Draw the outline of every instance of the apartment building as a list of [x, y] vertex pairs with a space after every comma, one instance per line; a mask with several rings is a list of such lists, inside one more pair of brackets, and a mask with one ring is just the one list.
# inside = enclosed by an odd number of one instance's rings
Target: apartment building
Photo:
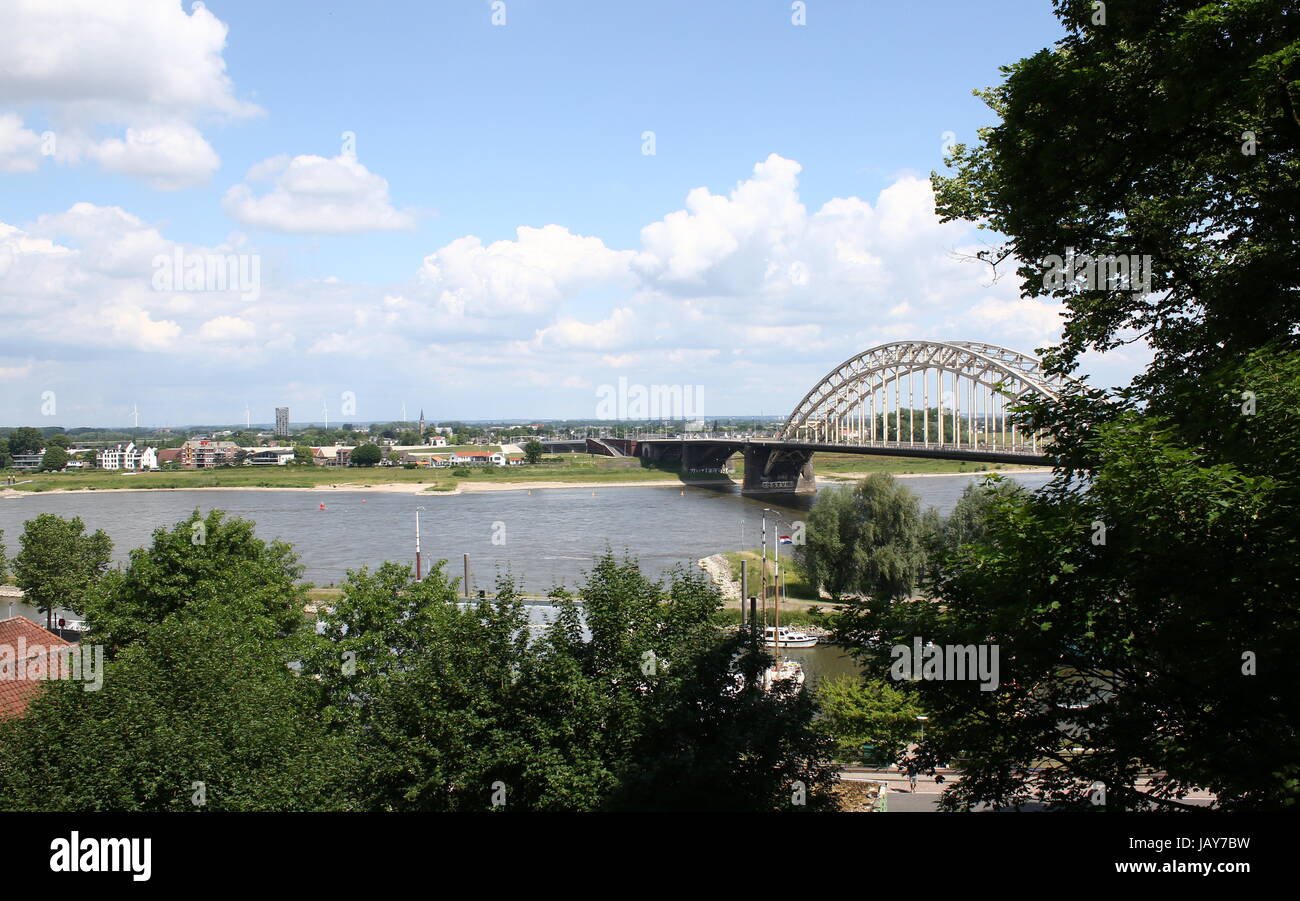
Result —
[[236, 455], [241, 449], [235, 442], [206, 439], [192, 439], [185, 442], [181, 448], [180, 463], [183, 468], [207, 468], [225, 465], [232, 465], [236, 463]]
[[99, 468], [109, 470], [150, 470], [158, 468], [157, 452], [151, 447], [138, 448], [132, 442], [97, 451], [96, 458]]

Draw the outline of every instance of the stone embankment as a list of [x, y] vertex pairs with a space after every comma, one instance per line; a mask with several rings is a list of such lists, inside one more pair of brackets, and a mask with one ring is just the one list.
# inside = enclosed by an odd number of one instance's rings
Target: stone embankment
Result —
[[741, 587], [738, 581], [732, 578], [730, 564], [724, 554], [716, 554], [698, 560], [697, 563], [717, 586], [725, 600], [739, 601], [741, 597]]

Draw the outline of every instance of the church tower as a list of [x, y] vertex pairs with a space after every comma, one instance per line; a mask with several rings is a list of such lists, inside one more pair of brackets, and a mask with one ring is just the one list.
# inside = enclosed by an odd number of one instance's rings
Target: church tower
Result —
[[426, 420], [422, 409], [421, 408], [418, 426], [418, 433], [422, 439], [426, 430]]

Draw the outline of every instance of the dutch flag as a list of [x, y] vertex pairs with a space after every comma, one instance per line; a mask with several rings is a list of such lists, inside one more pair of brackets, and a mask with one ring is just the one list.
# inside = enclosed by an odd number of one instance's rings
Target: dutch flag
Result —
[[789, 545], [793, 544], [791, 537], [782, 535], [783, 536], [778, 536], [779, 543], [783, 545]]

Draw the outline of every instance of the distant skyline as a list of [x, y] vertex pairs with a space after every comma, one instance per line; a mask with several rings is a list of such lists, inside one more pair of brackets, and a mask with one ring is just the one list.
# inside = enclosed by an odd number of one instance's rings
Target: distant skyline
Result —
[[[704, 386], [703, 416], [785, 415], [824, 373], [853, 354], [892, 339], [979, 340], [1033, 353], [1059, 335], [1059, 305], [1019, 299], [1014, 274], [998, 278], [970, 257], [991, 240], [966, 223], [938, 223], [928, 180], [951, 141], [973, 141], [992, 115], [970, 91], [998, 83], [998, 69], [1061, 37], [1049, 2], [807, 3], [802, 25], [788, 2], [491, 2], [366, 4], [65, 0], [57, 4], [0, 3], [0, 425], [92, 427], [131, 422], [137, 404], [142, 428], [190, 422], [245, 423], [245, 412], [283, 407], [330, 421], [390, 421], [423, 408], [430, 420], [596, 418], [600, 387], [619, 382]], [[1100, 386], [1123, 384], [1147, 362], [1145, 347], [1086, 357], [1084, 371]]]

